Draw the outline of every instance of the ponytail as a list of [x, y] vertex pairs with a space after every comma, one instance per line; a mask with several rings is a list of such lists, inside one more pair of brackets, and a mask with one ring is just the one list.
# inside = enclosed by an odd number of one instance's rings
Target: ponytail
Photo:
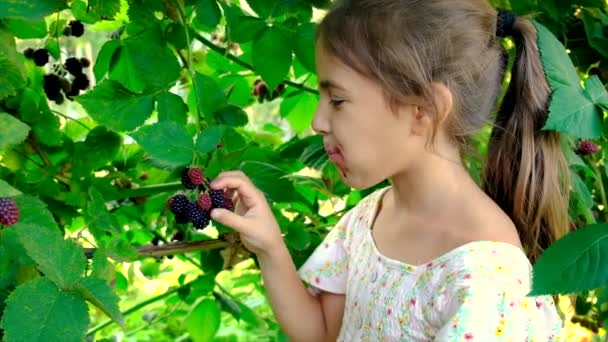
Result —
[[488, 153], [483, 178], [483, 190], [507, 213], [515, 224], [527, 255], [532, 263], [536, 262], [544, 250], [568, 231], [568, 195], [569, 191], [568, 166], [562, 151], [559, 132], [541, 130], [547, 120], [549, 103], [552, 95], [541, 63], [535, 26], [528, 18], [516, 17], [514, 23], [512, 35], [516, 46], [516, 56], [514, 61], [510, 83], [498, 113], [488, 146]]

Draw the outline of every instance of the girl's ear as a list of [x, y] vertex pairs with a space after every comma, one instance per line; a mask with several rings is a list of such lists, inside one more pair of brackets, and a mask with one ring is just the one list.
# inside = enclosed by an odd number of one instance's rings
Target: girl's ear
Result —
[[445, 83], [441, 82], [433, 82], [431, 85], [431, 96], [432, 101], [427, 101], [425, 105], [420, 107], [420, 109], [423, 113], [431, 118], [436, 118], [438, 126], [442, 125], [452, 111], [453, 107], [453, 96], [451, 91]]

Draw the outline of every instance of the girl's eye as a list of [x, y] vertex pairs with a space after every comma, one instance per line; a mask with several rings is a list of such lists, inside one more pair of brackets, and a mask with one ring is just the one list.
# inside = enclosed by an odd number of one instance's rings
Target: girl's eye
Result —
[[339, 107], [344, 101], [345, 100], [337, 100], [331, 99], [330, 102], [331, 105], [335, 107]]

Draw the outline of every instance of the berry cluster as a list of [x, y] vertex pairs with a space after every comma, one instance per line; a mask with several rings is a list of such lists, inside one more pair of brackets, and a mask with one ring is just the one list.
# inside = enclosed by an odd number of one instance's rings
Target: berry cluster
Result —
[[[47, 98], [59, 105], [63, 103], [66, 97], [71, 101], [73, 96], [78, 96], [81, 90], [86, 90], [89, 86], [89, 79], [83, 72], [83, 68], [89, 67], [91, 63], [87, 58], [68, 57], [64, 63], [55, 63], [52, 67], [52, 72], [45, 75], [43, 79], [43, 87]], [[42, 67], [48, 63], [50, 58], [48, 50], [44, 48], [36, 49], [28, 48], [23, 51], [25, 57], [34, 61], [35, 65]], [[63, 34], [69, 36], [80, 37], [84, 32], [84, 26], [79, 20], [69, 21], [68, 26], [64, 27]]]
[[587, 140], [583, 140], [578, 143], [577, 152], [578, 154], [583, 155], [590, 155], [599, 152], [600, 148], [596, 144], [591, 141]]
[[[180, 224], [192, 223], [195, 228], [200, 229], [207, 227], [211, 220], [210, 211], [215, 208], [233, 209], [233, 203], [231, 199], [227, 197], [223, 190], [211, 190], [203, 172], [198, 168], [185, 168], [181, 174], [181, 184], [188, 190], [193, 190], [186, 194], [181, 193], [175, 194], [167, 199], [166, 205], [175, 216], [176, 222]], [[189, 196], [193, 196], [195, 200], [190, 200]]]
[[262, 103], [265, 99], [271, 101], [277, 97], [283, 92], [285, 88], [285, 84], [281, 83], [271, 92], [269, 92], [268, 87], [265, 82], [260, 79], [255, 79], [253, 88], [252, 95], [258, 97], [258, 102]]
[[0, 224], [9, 226], [15, 224], [19, 219], [19, 210], [15, 201], [11, 198], [0, 198]]

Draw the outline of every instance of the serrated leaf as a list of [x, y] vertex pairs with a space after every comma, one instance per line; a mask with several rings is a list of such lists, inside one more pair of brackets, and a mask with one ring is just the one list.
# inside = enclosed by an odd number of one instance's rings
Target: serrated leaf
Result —
[[3, 127], [0, 131], [0, 150], [3, 149], [18, 145], [26, 139], [28, 134], [30, 130], [29, 126], [25, 124], [16, 118], [6, 113], [0, 112], [0, 127]]
[[111, 235], [120, 233], [121, 231], [116, 218], [111, 215], [105, 205], [105, 201], [102, 194], [95, 188], [91, 187], [88, 192], [89, 196], [89, 200], [86, 205], [86, 215], [89, 231], [94, 236], [97, 241], [101, 241], [107, 234]]
[[47, 205], [39, 199], [30, 195], [23, 194], [16, 197], [15, 199], [20, 212], [20, 218], [19, 223], [24, 224], [31, 224], [41, 226], [51, 230], [59, 230], [59, 229], [51, 213], [47, 208]]
[[210, 27], [214, 27], [218, 25], [222, 16], [220, 8], [216, 0], [197, 0], [195, 6], [196, 11], [197, 15], [196, 17], [198, 21], [202, 24]]
[[292, 182], [285, 178], [288, 172], [278, 167], [268, 163], [256, 161], [246, 161], [241, 164], [240, 168], [244, 173], [248, 175], [251, 180], [265, 195], [269, 201], [284, 202], [291, 202], [297, 200], [296, 193]]
[[105, 126], [97, 126], [89, 132], [84, 142], [76, 143], [74, 147], [75, 152], [74, 168], [74, 172], [83, 175], [104, 165], [113, 160], [117, 154], [122, 143], [122, 137], [116, 133], [107, 129]]
[[581, 12], [581, 17], [584, 24], [585, 31], [589, 45], [592, 47], [605, 57], [608, 58], [608, 38], [605, 33], [606, 22], [608, 22], [608, 15], [604, 14], [600, 8], [583, 8]]
[[92, 271], [90, 275], [92, 277], [103, 279], [108, 282], [112, 280], [114, 276], [115, 271], [113, 266], [108, 259], [108, 256], [106, 250], [102, 248], [98, 248], [95, 252], [92, 259]]
[[[33, 132], [38, 139], [40, 143], [49, 146], [60, 146], [63, 141], [63, 134], [61, 130], [61, 123], [58, 117], [51, 112], [48, 108], [41, 108], [41, 116], [36, 122], [31, 124], [31, 128]], [[46, 106], [46, 103], [43, 104]]]
[[247, 114], [244, 110], [237, 106], [232, 105], [228, 105], [216, 111], [214, 115], [218, 123], [225, 124], [225, 125], [238, 127], [246, 125], [248, 122], [248, 118]]
[[221, 320], [221, 312], [215, 301], [210, 299], [204, 299], [194, 308], [186, 320], [186, 326], [191, 338], [196, 342], [204, 342], [211, 341], [219, 329]]
[[94, 24], [98, 21], [99, 17], [92, 12], [87, 9], [87, 5], [84, 1], [80, 0], [76, 0], [71, 3], [71, 7], [72, 13], [76, 19], [84, 23]]
[[16, 95], [18, 90], [22, 89], [26, 84], [26, 76], [24, 67], [17, 54], [15, 40], [13, 36], [4, 28], [0, 27], [0, 75], [3, 75], [0, 78], [0, 101], [7, 97]]
[[109, 40], [102, 46], [97, 56], [93, 69], [96, 81], [100, 81], [107, 72], [110, 67], [112, 58], [114, 54], [120, 46], [120, 41], [116, 40]]
[[304, 226], [297, 224], [290, 225], [286, 236], [285, 235], [286, 242], [290, 247], [296, 250], [300, 251], [306, 249], [309, 245], [311, 241], [310, 238], [310, 232], [306, 231]]
[[92, 90], [81, 96], [77, 97], [77, 101], [80, 102], [90, 116], [99, 123], [103, 124], [112, 129], [119, 131], [129, 131], [134, 129], [141, 125], [150, 115], [154, 108], [154, 95], [140, 95], [131, 92], [117, 82], [109, 80], [105, 80]]
[[575, 193], [582, 201], [585, 207], [589, 209], [593, 207], [593, 198], [591, 193], [585, 182], [580, 178], [576, 172], [572, 171], [571, 172], [572, 186]]
[[86, 263], [86, 259], [82, 247], [70, 241], [64, 240], [59, 231], [46, 228], [38, 225], [30, 224], [16, 223], [15, 229], [19, 237], [20, 242], [25, 248], [28, 255], [38, 264], [38, 269], [42, 272], [61, 289], [71, 289], [83, 276]]
[[292, 59], [292, 52], [289, 40], [282, 30], [274, 26], [268, 28], [253, 42], [252, 51], [252, 58], [254, 70], [263, 78], [267, 85], [268, 89], [275, 89], [288, 74]]
[[0, 197], [12, 197], [20, 195], [21, 193], [20, 191], [16, 189], [11, 186], [6, 182], [4, 180], [0, 179]]
[[608, 106], [608, 92], [604, 87], [601, 81], [597, 75], [593, 75], [585, 80], [585, 93], [591, 100], [594, 104]]
[[72, 292], [62, 291], [46, 278], [39, 278], [20, 285], [9, 297], [2, 321], [2, 326], [5, 330], [5, 340], [13, 342], [60, 342], [80, 341], [84, 340], [87, 326], [89, 322], [88, 310], [84, 299]]
[[168, 121], [175, 122], [183, 126], [185, 126], [187, 122], [187, 111], [188, 109], [181, 96], [175, 94], [170, 92], [164, 92], [156, 97], [157, 102], [158, 122]]
[[83, 297], [101, 310], [113, 320], [124, 328], [124, 321], [118, 305], [119, 299], [105, 280], [92, 277], [87, 277], [78, 282], [77, 289]]
[[546, 250], [534, 267], [534, 278], [533, 287], [530, 295], [557, 294], [565, 294], [594, 289], [608, 284], [608, 270], [605, 266], [608, 261], [608, 224], [597, 224], [581, 228], [563, 237]]
[[25, 39], [44, 38], [48, 34], [47, 29], [46, 23], [43, 19], [34, 21], [30, 21], [22, 19], [9, 19], [5, 21], [5, 22], [10, 31], [14, 34], [14, 36], [21, 39]]
[[0, 4], [0, 18], [24, 18], [30, 20], [38, 20], [50, 14], [61, 10], [67, 8], [66, 0], [29, 1], [13, 0], [3, 0]]
[[164, 164], [174, 166], [181, 166], [189, 163], [192, 158], [194, 151], [194, 146], [193, 139], [182, 125], [181, 126], [174, 122], [166, 121], [143, 127], [131, 135], [142, 147], [152, 157]]
[[581, 90], [574, 87], [561, 87], [554, 90], [549, 109], [549, 116], [543, 130], [556, 130], [567, 134], [575, 138], [594, 138], [599, 137], [602, 133], [602, 122], [600, 113], [597, 107]]
[[306, 23], [299, 27], [297, 36], [293, 39], [293, 49], [297, 58], [307, 70], [314, 73], [316, 72], [315, 53], [315, 39], [316, 25], [313, 23]]
[[119, 0], [89, 0], [88, 3], [91, 11], [101, 17], [108, 18], [113, 18], [120, 10], [121, 5]]
[[216, 149], [221, 140], [224, 133], [223, 127], [219, 126], [213, 126], [205, 130], [200, 133], [197, 138], [196, 148], [198, 152], [203, 153], [207, 153]]
[[266, 23], [262, 19], [254, 17], [243, 15], [237, 15], [233, 16], [227, 17], [228, 23], [228, 33], [230, 40], [236, 42], [240, 43], [244, 43], [248, 42], [252, 40], [261, 32], [266, 28]]
[[196, 88], [195, 87], [199, 107], [205, 114], [209, 116], [217, 110], [226, 104], [226, 96], [221, 88], [213, 78], [196, 72], [195, 78]]
[[541, 58], [545, 73], [550, 85], [553, 90], [564, 86], [580, 88], [580, 81], [575, 68], [564, 47], [548, 29], [538, 22], [534, 21], [537, 32], [537, 37]]

